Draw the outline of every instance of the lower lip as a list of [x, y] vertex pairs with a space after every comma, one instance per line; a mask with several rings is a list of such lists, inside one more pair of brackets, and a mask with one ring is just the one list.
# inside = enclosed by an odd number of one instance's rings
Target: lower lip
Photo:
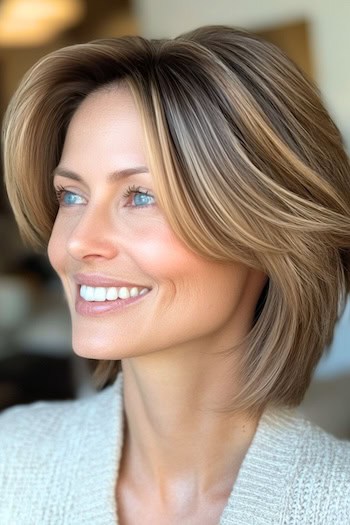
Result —
[[80, 295], [78, 290], [77, 297], [75, 305], [76, 312], [81, 315], [86, 316], [98, 316], [110, 313], [117, 311], [121, 311], [130, 306], [140, 301], [150, 293], [148, 292], [143, 294], [135, 297], [131, 297], [127, 299], [118, 299], [114, 301], [96, 302], [89, 301], [85, 301]]

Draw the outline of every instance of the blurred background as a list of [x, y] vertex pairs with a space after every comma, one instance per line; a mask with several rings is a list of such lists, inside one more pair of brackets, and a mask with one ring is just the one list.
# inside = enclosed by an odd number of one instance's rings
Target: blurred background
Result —
[[[171, 37], [204, 24], [228, 24], [254, 31], [283, 48], [319, 86], [326, 105], [342, 132], [346, 148], [350, 150], [350, 30], [350, 2], [346, 0], [313, 0], [309, 2], [302, 0], [219, 0], [215, 2], [208, 0], [51, 0], [1, 0], [0, 5], [0, 109], [1, 117], [22, 76], [40, 57], [57, 48], [98, 38], [137, 34], [152, 38]], [[90, 376], [95, 362], [76, 357], [71, 350], [69, 318], [61, 288], [44, 255], [34, 253], [23, 245], [18, 235], [1, 180], [0, 203], [0, 410], [14, 404], [27, 403], [40, 399], [68, 399], [90, 395], [94, 392]], [[320, 363], [311, 386], [300, 409], [310, 418], [327, 430], [340, 437], [350, 438], [350, 303], [338, 324], [330, 353]]]

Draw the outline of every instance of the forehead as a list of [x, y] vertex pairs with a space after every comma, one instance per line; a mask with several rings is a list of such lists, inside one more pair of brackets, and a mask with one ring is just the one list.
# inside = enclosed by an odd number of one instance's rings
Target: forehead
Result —
[[104, 88], [94, 91], [86, 97], [82, 101], [73, 115], [69, 125], [69, 130], [74, 131], [78, 126], [87, 127], [92, 124], [103, 126], [114, 123], [115, 125], [120, 124], [131, 123], [135, 124], [140, 120], [132, 94], [129, 88], [123, 85], [116, 85], [112, 87]]
[[[61, 161], [70, 158], [85, 157], [87, 162], [98, 157], [99, 162], [109, 160], [115, 163], [140, 162], [145, 156], [142, 122], [129, 87], [116, 85], [105, 89], [100, 89], [88, 95], [82, 102], [74, 114], [69, 124], [64, 144]], [[122, 169], [130, 167], [122, 165], [114, 167]]]

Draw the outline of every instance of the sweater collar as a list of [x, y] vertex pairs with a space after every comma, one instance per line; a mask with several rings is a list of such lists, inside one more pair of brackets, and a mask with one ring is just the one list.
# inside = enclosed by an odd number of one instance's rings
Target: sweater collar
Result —
[[[282, 513], [283, 502], [293, 471], [297, 449], [300, 441], [300, 432], [296, 423], [296, 409], [265, 409], [260, 419], [254, 437], [242, 463], [226, 505], [220, 518], [219, 525], [270, 525], [277, 522], [277, 518]], [[118, 477], [123, 444], [124, 422], [123, 397], [123, 375], [120, 371], [114, 384], [97, 394], [101, 402], [95, 404], [90, 416], [90, 429], [92, 433], [88, 446], [94, 459], [89, 465], [89, 471], [83, 474], [96, 479], [96, 490], [94, 494], [80, 495], [85, 501], [86, 512], [91, 512], [98, 517], [99, 513], [109, 520], [105, 525], [117, 524], [116, 484]]]
[[242, 463], [237, 477], [225, 508], [221, 516], [219, 525], [239, 524], [244, 525], [269, 525], [284, 522], [281, 518], [285, 509], [286, 499], [288, 495], [288, 489], [291, 485], [291, 479], [295, 474], [297, 452], [301, 444], [301, 435], [298, 420], [297, 409], [279, 408], [268, 408], [262, 414], [253, 439]]

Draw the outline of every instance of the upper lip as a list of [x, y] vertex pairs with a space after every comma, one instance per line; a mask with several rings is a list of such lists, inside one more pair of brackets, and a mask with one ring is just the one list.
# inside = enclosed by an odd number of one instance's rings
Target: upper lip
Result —
[[78, 273], [73, 276], [74, 281], [79, 285], [85, 285], [95, 287], [126, 287], [130, 288], [134, 287], [143, 288], [150, 288], [146, 286], [125, 281], [117, 280], [113, 278], [100, 274], [96, 274], [92, 273], [90, 274]]

